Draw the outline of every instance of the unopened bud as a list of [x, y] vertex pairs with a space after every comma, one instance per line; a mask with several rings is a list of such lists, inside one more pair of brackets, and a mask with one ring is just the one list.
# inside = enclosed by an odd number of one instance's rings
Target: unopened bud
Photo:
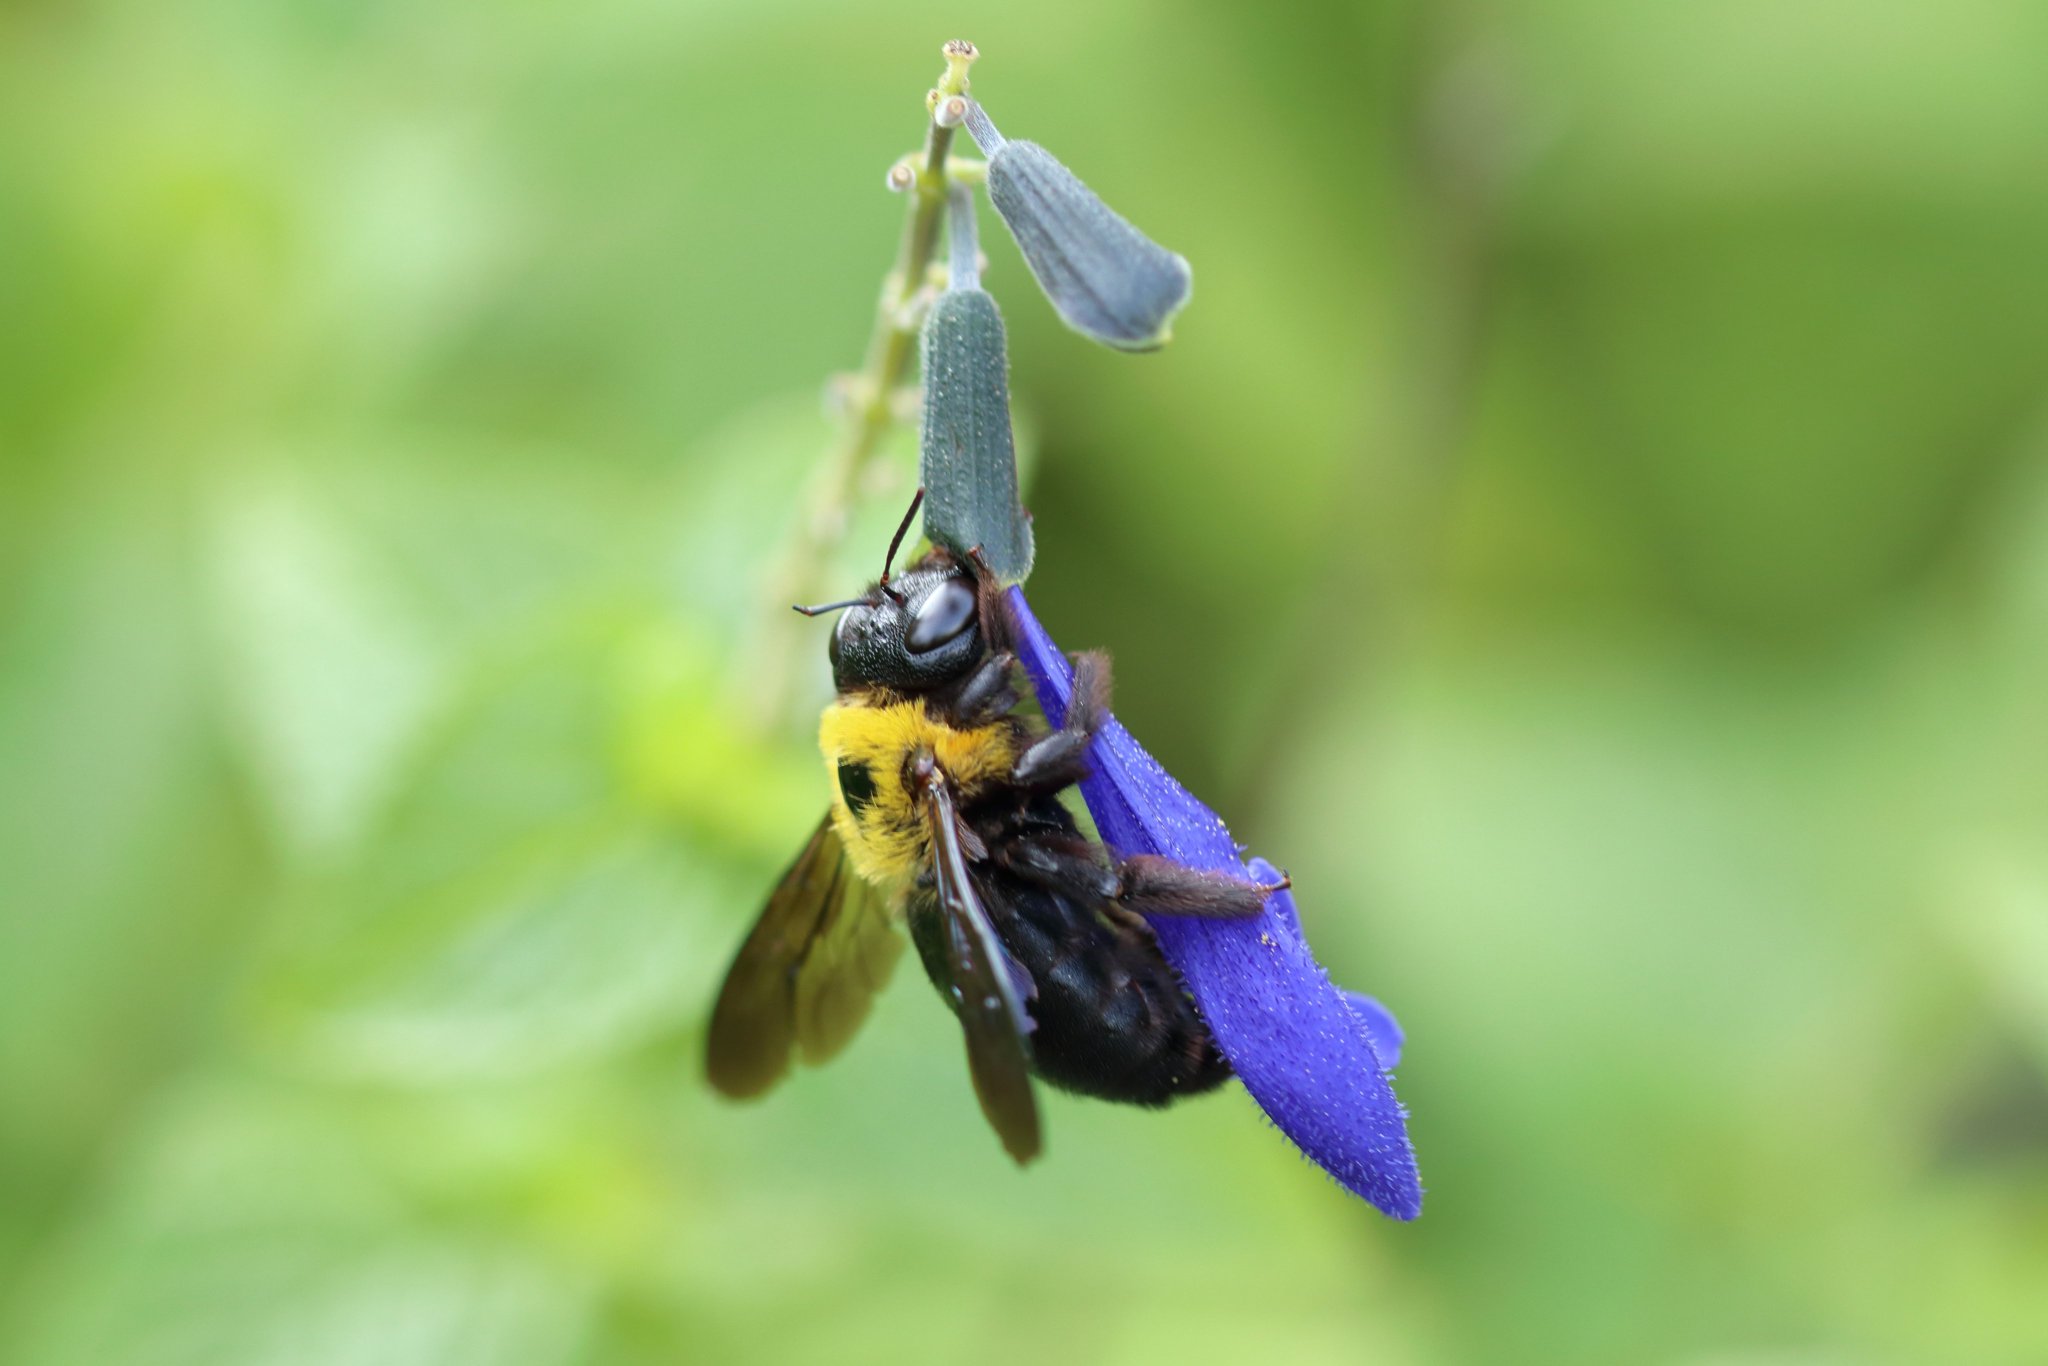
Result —
[[1006, 583], [1022, 582], [1033, 559], [1031, 527], [1018, 502], [1018, 481], [1007, 385], [1006, 339], [1002, 319], [993, 298], [978, 286], [974, 191], [955, 185], [948, 196], [949, 286], [934, 302], [923, 332], [924, 397], [920, 473], [926, 491], [925, 524], [928, 539], [963, 552], [977, 547], [990, 569]]
[[1157, 349], [1170, 337], [1172, 319], [1191, 297], [1192, 275], [1187, 260], [1155, 243], [1109, 207], [1098, 195], [1041, 146], [1027, 141], [1001, 140], [993, 149], [982, 143], [989, 156], [987, 187], [990, 199], [1012, 234], [1041, 289], [1068, 326], [1110, 347], [1134, 351]]
[[920, 479], [926, 490], [925, 533], [932, 542], [963, 552], [977, 548], [989, 569], [1004, 583], [1019, 583], [1027, 576], [1034, 556], [1031, 526], [1019, 503], [1016, 461], [1008, 395], [1005, 327], [993, 298], [980, 288], [954, 288], [939, 295], [923, 328], [924, 408], [921, 438]]
[[1159, 246], [1108, 207], [1100, 197], [1039, 144], [1005, 139], [978, 101], [966, 99], [965, 128], [988, 160], [985, 181], [990, 199], [1014, 237], [1040, 287], [1068, 326], [1106, 345], [1131, 352], [1156, 349], [1170, 337], [1171, 320], [1191, 297], [1191, 271], [1185, 259]]

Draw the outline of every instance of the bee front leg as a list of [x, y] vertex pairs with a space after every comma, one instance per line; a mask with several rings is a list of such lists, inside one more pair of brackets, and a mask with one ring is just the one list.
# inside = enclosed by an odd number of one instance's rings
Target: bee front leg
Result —
[[1031, 792], [1054, 792], [1078, 782], [1089, 773], [1086, 750], [1108, 713], [1110, 668], [1107, 656], [1095, 651], [1075, 655], [1073, 691], [1064, 726], [1032, 744], [1013, 765], [1012, 782]]
[[957, 725], [971, 729], [991, 724], [1006, 715], [1018, 705], [1020, 698], [1013, 684], [1016, 656], [1009, 651], [990, 653], [961, 683], [951, 707]]

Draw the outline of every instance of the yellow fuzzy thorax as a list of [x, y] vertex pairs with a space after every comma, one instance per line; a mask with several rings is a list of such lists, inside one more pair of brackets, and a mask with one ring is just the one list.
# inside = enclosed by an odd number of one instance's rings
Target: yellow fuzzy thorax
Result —
[[929, 749], [963, 801], [971, 800], [1008, 776], [1017, 754], [1018, 740], [1014, 724], [1006, 720], [972, 730], [958, 730], [929, 715], [922, 701], [882, 695], [843, 697], [827, 706], [820, 721], [820, 746], [834, 785], [832, 820], [856, 872], [868, 882], [888, 889], [907, 885], [930, 860], [929, 839], [920, 807], [905, 783], [909, 761], [920, 750]]

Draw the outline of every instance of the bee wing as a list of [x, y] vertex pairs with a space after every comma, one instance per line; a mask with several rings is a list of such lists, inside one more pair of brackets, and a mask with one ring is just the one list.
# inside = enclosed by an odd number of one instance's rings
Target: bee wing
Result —
[[867, 1016], [874, 999], [889, 980], [906, 941], [875, 890], [843, 864], [836, 895], [829, 899], [807, 952], [796, 972], [794, 987], [794, 1029], [799, 1053], [805, 1064], [818, 1065], [830, 1060], [850, 1041]]
[[792, 1051], [800, 1046], [806, 1061], [821, 1062], [836, 1053], [853, 1034], [900, 952], [900, 938], [845, 860], [843, 847], [828, 814], [781, 880], [729, 969], [714, 1009], [707, 1038], [707, 1075], [713, 1087], [730, 1097], [745, 1098], [763, 1094], [787, 1072]]
[[1009, 975], [1008, 961], [981, 902], [964, 856], [956, 806], [943, 774], [934, 771], [925, 781], [925, 812], [932, 840], [934, 879], [941, 920], [941, 937], [954, 1007], [963, 1028], [971, 1076], [982, 1110], [1010, 1155], [1022, 1166], [1037, 1156], [1043, 1146], [1024, 1039], [1031, 1025]]

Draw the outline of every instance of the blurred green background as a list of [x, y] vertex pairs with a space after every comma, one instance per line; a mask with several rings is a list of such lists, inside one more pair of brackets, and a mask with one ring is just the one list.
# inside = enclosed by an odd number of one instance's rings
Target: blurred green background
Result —
[[[650, 3], [30, 3], [0, 16], [0, 1358], [29, 1366], [752, 1362], [2043, 1362], [2048, 1347], [2048, 10], [2031, 2], [1369, 5]], [[991, 219], [989, 281], [1011, 318], [1015, 395], [1037, 445], [1035, 606], [1067, 646], [1116, 652], [1121, 716], [1298, 884], [1306, 927], [1340, 982], [1382, 995], [1411, 1033], [1399, 1079], [1431, 1194], [1418, 1225], [1386, 1223], [1297, 1158], [1238, 1090], [1157, 1115], [1052, 1097], [1047, 1160], [1014, 1172], [974, 1110], [954, 1029], [909, 965], [849, 1055], [750, 1108], [716, 1104], [700, 1083], [701, 1026], [718, 973], [825, 800], [811, 720], [827, 689], [818, 630], [786, 708], [765, 715], [759, 679], [786, 617], [764, 595], [828, 433], [822, 383], [857, 362], [904, 206], [882, 190], [952, 35], [982, 44], [976, 87], [1008, 134], [1040, 140], [1196, 267], [1196, 300], [1161, 355], [1112, 356], [1062, 331]], [[865, 492], [834, 597], [870, 573], [909, 483], [902, 462]]]

